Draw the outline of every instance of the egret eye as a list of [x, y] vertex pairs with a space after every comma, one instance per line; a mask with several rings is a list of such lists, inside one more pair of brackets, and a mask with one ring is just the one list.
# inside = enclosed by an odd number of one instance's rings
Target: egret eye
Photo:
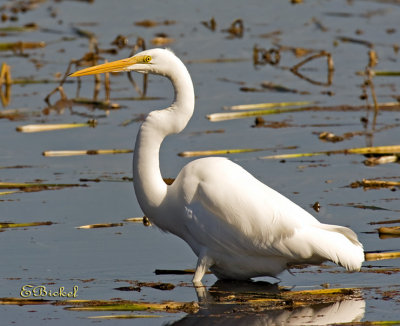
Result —
[[152, 57], [148, 55], [146, 55], [143, 59], [143, 60], [145, 63], [149, 63], [152, 59]]

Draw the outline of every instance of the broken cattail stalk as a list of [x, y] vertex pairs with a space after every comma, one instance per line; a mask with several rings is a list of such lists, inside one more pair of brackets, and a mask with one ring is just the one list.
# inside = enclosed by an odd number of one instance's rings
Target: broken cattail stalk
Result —
[[124, 221], [129, 222], [138, 222], [143, 223], [143, 217], [135, 217], [131, 218], [128, 218], [124, 219]]
[[[60, 83], [60, 80], [52, 79], [43, 79], [37, 80], [29, 78], [25, 78], [27, 79], [13, 79], [11, 83], [12, 84], [18, 84], [22, 85], [33, 84], [49, 84], [53, 83], [58, 84]], [[67, 83], [69, 84], [74, 82], [75, 81], [68, 80], [62, 83]]]
[[[310, 56], [303, 60], [297, 64], [290, 68], [290, 71], [300, 78], [305, 80], [313, 84], [323, 86], [330, 86], [332, 83], [333, 74], [334, 70], [334, 64], [331, 53], [325, 51], [321, 51], [321, 52]], [[326, 82], [322, 82], [316, 81], [308, 77], [307, 77], [299, 71], [301, 67], [305, 65], [307, 63], [313, 60], [322, 57], [326, 57], [327, 61], [327, 80]]]
[[0, 29], [0, 33], [10, 33], [25, 32], [34, 31], [38, 29], [38, 25], [34, 23], [30, 23], [32, 24], [27, 24], [23, 26], [11, 26], [1, 27]]
[[145, 217], [137, 217], [124, 219], [124, 221], [128, 222], [132, 222], [137, 223], [135, 222], [143, 223], [143, 225], [147, 227], [152, 225], [148, 218], [149, 217], [143, 216]]
[[3, 191], [5, 192], [0, 192], [0, 196], [5, 195], [12, 194], [20, 192], [21, 191]]
[[11, 50], [15, 52], [17, 51], [22, 52], [26, 49], [31, 49], [42, 48], [46, 46], [46, 42], [15, 42], [13, 43], [0, 43], [0, 51], [6, 51]]
[[391, 259], [400, 258], [400, 252], [365, 252], [365, 260], [368, 261], [375, 261], [387, 259]]
[[267, 103], [247, 104], [243, 105], [225, 106], [222, 108], [225, 110], [242, 110], [259, 109], [272, 108], [279, 107], [296, 106], [309, 105], [314, 103], [316, 102], [308, 101], [299, 101], [297, 102], [287, 102]]
[[328, 151], [317, 152], [305, 153], [284, 154], [278, 155], [274, 155], [261, 157], [261, 159], [282, 159], [293, 158], [313, 156], [323, 155], [340, 154], [400, 154], [400, 145], [390, 145], [386, 146], [366, 147], [358, 148], [354, 148], [338, 150]]
[[85, 186], [87, 185], [77, 184], [55, 184], [35, 183], [18, 183], [4, 182], [0, 182], [0, 189], [22, 189], [20, 190], [32, 188], [35, 189], [56, 189], [70, 187], [78, 187]]
[[15, 129], [19, 132], [30, 133], [36, 132], [51, 131], [57, 130], [68, 129], [84, 127], [94, 127], [98, 124], [96, 120], [90, 120], [89, 122], [83, 123], [60, 124], [33, 124], [29, 125], [19, 126]]
[[364, 162], [365, 165], [370, 166], [378, 165], [383, 164], [393, 163], [398, 161], [399, 159], [399, 155], [385, 155], [383, 156], [377, 157], [373, 157], [367, 158]]
[[400, 71], [372, 71], [373, 75], [377, 76], [381, 76], [396, 77], [400, 76]]
[[[277, 148], [250, 148], [248, 149], [225, 149], [215, 150], [193, 151], [186, 151], [178, 153], [178, 156], [185, 157], [204, 156], [217, 155], [232, 154], [245, 153], [263, 151], [277, 150]], [[295, 146], [287, 146], [289, 147], [284, 147], [278, 149], [294, 149], [297, 147]]]
[[74, 101], [73, 102], [77, 104], [92, 105], [98, 107], [96, 108], [105, 109], [118, 109], [121, 107], [120, 104], [116, 103], [113, 103], [106, 100], [107, 101], [94, 100], [82, 98], [76, 98], [72, 100]]
[[45, 151], [41, 154], [44, 156], [49, 157], [73, 156], [86, 155], [94, 155], [115, 154], [120, 154], [131, 153], [134, 151], [130, 149], [100, 149], [98, 150], [63, 150]]
[[397, 226], [393, 227], [380, 227], [378, 230], [379, 235], [383, 234], [384, 235], [400, 235], [400, 226]]
[[160, 315], [156, 315], [130, 314], [119, 314], [117, 315], [108, 315], [94, 316], [90, 316], [86, 318], [93, 319], [126, 319], [145, 318], [159, 318], [164, 317]]
[[123, 223], [100, 223], [96, 224], [92, 224], [75, 227], [78, 229], [86, 229], [99, 228], [114, 227], [123, 226]]
[[185, 157], [206, 156], [214, 155], [233, 154], [242, 153], [253, 152], [262, 151], [265, 149], [223, 149], [219, 150], [215, 150], [195, 151], [186, 151], [178, 153], [178, 156]]
[[206, 118], [211, 121], [216, 122], [214, 121], [219, 121], [235, 119], [245, 118], [263, 115], [277, 114], [291, 112], [302, 111], [307, 110], [310, 108], [308, 107], [302, 107], [298, 108], [274, 109], [260, 110], [240, 112], [227, 112], [215, 113], [207, 115]]
[[387, 224], [400, 223], [400, 219], [395, 219], [397, 220], [386, 220], [382, 221], [370, 222], [367, 224], [372, 225], [376, 225]]
[[400, 182], [398, 181], [375, 180], [366, 179], [361, 180], [363, 181], [357, 181], [350, 184], [350, 187], [355, 188], [359, 187], [370, 188], [392, 187], [398, 187], [400, 186]]
[[0, 222], [0, 228], [9, 228], [26, 227], [38, 226], [47, 225], [51, 225], [54, 223], [50, 221], [45, 221], [47, 222], [34, 222], [20, 223], [4, 222]]

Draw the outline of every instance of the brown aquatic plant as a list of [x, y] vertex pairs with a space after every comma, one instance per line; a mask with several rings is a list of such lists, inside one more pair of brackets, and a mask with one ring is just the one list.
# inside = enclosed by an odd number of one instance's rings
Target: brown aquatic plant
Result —
[[[332, 83], [333, 76], [334, 70], [334, 64], [331, 53], [325, 51], [321, 51], [321, 52], [310, 56], [306, 58], [292, 67], [290, 69], [291, 72], [302, 79], [312, 84], [320, 86], [330, 86]], [[324, 57], [326, 58], [327, 66], [327, 78], [326, 82], [317, 81], [310, 78], [301, 73], [300, 73], [299, 69], [307, 63], [311, 61], [317, 59], [322, 58]]]
[[244, 34], [244, 25], [243, 20], [239, 18], [233, 21], [228, 29], [223, 30], [224, 32], [228, 32], [230, 38], [242, 38]]
[[264, 65], [268, 64], [273, 65], [278, 65], [280, 62], [281, 57], [279, 49], [272, 48], [267, 50], [263, 48], [261, 48], [256, 45], [253, 48], [253, 62], [254, 66], [260, 65]]
[[375, 180], [368, 179], [362, 179], [364, 180], [352, 182], [350, 185], [351, 188], [357, 188], [361, 187], [365, 189], [363, 190], [372, 189], [391, 188], [400, 187], [400, 182], [398, 181]]
[[0, 71], [0, 97], [3, 108], [4, 107], [8, 106], [9, 103], [11, 98], [11, 83], [12, 85], [11, 69], [9, 65], [4, 62], [3, 61]]
[[215, 31], [217, 26], [217, 23], [214, 17], [213, 17], [209, 20], [211, 21], [203, 21], [201, 22], [203, 26], [204, 26], [212, 31]]

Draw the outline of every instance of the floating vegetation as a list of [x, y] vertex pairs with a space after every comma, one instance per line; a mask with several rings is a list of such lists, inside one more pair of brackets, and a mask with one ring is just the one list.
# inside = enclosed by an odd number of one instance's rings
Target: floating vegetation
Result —
[[296, 89], [290, 88], [287, 87], [279, 84], [274, 83], [274, 82], [265, 81], [260, 84], [261, 88], [251, 87], [245, 87], [247, 86], [240, 87], [240, 91], [245, 92], [264, 92], [271, 91], [283, 93], [296, 93], [307, 94]]
[[340, 36], [336, 38], [338, 39], [338, 40], [345, 43], [353, 43], [363, 45], [369, 48], [373, 48], [373, 46], [374, 46], [372, 42], [360, 39], [358, 39], [350, 37], [342, 36]]
[[244, 24], [242, 19], [235, 19], [237, 20], [233, 21], [228, 29], [223, 30], [223, 32], [225, 32], [229, 33], [228, 39], [229, 38], [242, 38], [244, 34]]
[[97, 224], [92, 224], [75, 227], [77, 229], [84, 229], [101, 228], [116, 227], [123, 226], [123, 223], [99, 223]]
[[117, 103], [113, 103], [109, 101], [105, 100], [107, 101], [94, 100], [83, 98], [74, 98], [72, 101], [77, 104], [91, 105], [97, 108], [102, 109], [107, 109], [105, 110], [112, 109], [120, 109], [121, 107], [121, 105]]
[[245, 110], [262, 109], [279, 107], [296, 106], [300, 106], [309, 105], [314, 103], [316, 102], [308, 101], [299, 101], [295, 102], [286, 102], [266, 103], [246, 104], [242, 105], [226, 106], [223, 107], [224, 110], [235, 110], [233, 111], [240, 110]]
[[11, 87], [12, 81], [11, 74], [11, 70], [10, 66], [3, 62], [0, 71], [0, 97], [3, 107], [7, 107], [9, 103], [11, 98]]
[[133, 218], [128, 218], [124, 219], [124, 221], [129, 222], [138, 222], [143, 223], [143, 217], [131, 217]]
[[20, 183], [4, 182], [0, 182], [0, 189], [19, 189], [25, 192], [31, 192], [45, 190], [52, 190], [65, 188], [74, 187], [85, 187], [88, 185], [82, 184], [57, 184], [35, 183]]
[[386, 155], [382, 156], [376, 157], [371, 157], [367, 158], [364, 162], [365, 165], [372, 166], [383, 164], [394, 163], [398, 161], [400, 156], [398, 155]]
[[186, 151], [178, 153], [178, 156], [185, 157], [205, 156], [218, 155], [236, 154], [263, 151], [274, 151], [278, 149], [295, 149], [298, 147], [296, 146], [286, 146], [288, 147], [268, 148], [259, 148], [237, 149], [225, 149], [215, 150], [193, 151]]
[[259, 48], [256, 44], [253, 48], [253, 63], [255, 66], [260, 65], [270, 64], [271, 65], [275, 65], [279, 64], [281, 58], [280, 55], [280, 50], [274, 48], [267, 50], [263, 48]]
[[175, 285], [171, 283], [155, 282], [143, 282], [139, 281], [123, 280], [119, 280], [119, 279], [115, 281], [118, 282], [127, 282], [132, 285], [127, 287], [126, 286], [122, 287], [115, 288], [116, 290], [123, 291], [136, 291], [140, 292], [142, 287], [147, 287], [164, 291], [167, 290], [169, 291], [174, 289]]
[[215, 31], [217, 26], [217, 23], [214, 17], [213, 17], [208, 21], [202, 21], [201, 24], [212, 31]]
[[400, 223], [400, 219], [395, 219], [397, 220], [388, 220], [382, 221], [372, 222], [367, 223], [371, 225], [376, 225], [387, 224]]
[[372, 74], [375, 76], [381, 76], [392, 77], [396, 77], [400, 76], [400, 71], [372, 71]]
[[400, 187], [400, 182], [398, 181], [394, 181], [378, 180], [362, 179], [364, 180], [352, 182], [350, 185], [351, 188], [355, 188], [362, 187], [366, 190], [367, 189], [372, 189], [389, 188]]
[[[261, 115], [277, 114], [291, 112], [314, 111], [331, 111], [335, 112], [340, 111], [346, 112], [347, 111], [360, 111], [365, 110], [368, 106], [354, 106], [348, 105], [328, 106], [324, 107], [318, 106], [304, 106], [293, 108], [276, 108], [265, 110], [251, 110], [243, 112], [231, 112], [211, 113], [205, 117], [211, 121], [219, 121], [235, 119], [246, 118]], [[387, 103], [377, 103], [377, 109], [384, 111], [400, 111], [400, 102], [389, 102]], [[398, 124], [397, 124], [389, 127], [398, 127]]]
[[[332, 84], [332, 80], [334, 71], [334, 65], [333, 61], [332, 56], [329, 52], [324, 51], [321, 51], [321, 52], [310, 56], [300, 62], [289, 69], [292, 73], [304, 80], [312, 84], [320, 86], [329, 86]], [[299, 71], [300, 68], [309, 62], [315, 59], [321, 58], [322, 57], [326, 57], [327, 63], [327, 78], [326, 82], [322, 82], [314, 80], [306, 76]]]
[[[260, 285], [256, 288], [259, 282], [255, 282], [254, 287], [244, 282], [239, 283], [236, 288], [235, 282], [218, 282], [209, 289], [209, 300], [202, 308], [202, 302], [182, 302], [169, 300], [164, 302], [149, 302], [125, 300], [51, 300], [16, 298], [0, 298], [0, 304], [9, 305], [40, 305], [45, 304], [63, 308], [68, 311], [95, 311], [116, 312], [109, 316], [113, 318], [143, 318], [160, 317], [159, 312], [170, 313], [187, 313], [190, 318], [197, 317], [201, 319], [192, 319], [196, 322], [204, 320], [200, 317], [206, 317], [203, 313], [204, 309], [214, 311], [213, 317], [225, 317], [227, 312], [236, 314], [229, 317], [238, 318], [250, 314], [272, 311], [276, 313], [278, 309], [297, 309], [301, 307], [308, 307], [312, 310], [315, 305], [321, 305], [325, 307], [330, 304], [351, 300], [357, 301], [362, 299], [361, 290], [356, 288], [344, 288], [322, 289], [299, 291], [289, 291], [283, 288], [272, 288]], [[109, 315], [88, 317], [106, 319]], [[117, 314], [117, 312], [136, 312], [131, 314]], [[307, 316], [314, 311], [307, 310]], [[295, 318], [300, 318], [297, 313]], [[240, 283], [244, 283], [241, 288]]]
[[365, 260], [368, 261], [375, 261], [389, 259], [393, 259], [400, 258], [400, 252], [391, 251], [385, 252], [381, 252], [377, 251], [379, 252], [365, 252]]
[[35, 23], [29, 23], [22, 26], [14, 26], [0, 27], [0, 33], [6, 34], [7, 33], [12, 33], [29, 32], [38, 30], [39, 26]]
[[[400, 237], [400, 226], [396, 226], [394, 227], [380, 227], [378, 230], [379, 235], [399, 235]], [[399, 256], [400, 258], [400, 254], [399, 252]]]
[[139, 21], [134, 23], [135, 26], [145, 27], [148, 28], [155, 27], [161, 25], [167, 26], [170, 25], [176, 24], [176, 21], [172, 20], [156, 21], [147, 19], [145, 20]]
[[337, 150], [316, 152], [304, 153], [283, 154], [260, 157], [262, 159], [284, 159], [304, 157], [317, 156], [322, 155], [343, 154], [347, 155], [348, 154], [359, 154], [363, 155], [370, 154], [393, 154], [400, 155], [400, 145], [389, 145], [387, 146], [365, 147], [357, 148], [353, 148]]
[[23, 54], [24, 50], [31, 50], [39, 48], [43, 48], [46, 46], [46, 42], [24, 42], [20, 41], [18, 42], [14, 42], [8, 43], [6, 42], [0, 43], [0, 51], [12, 51], [15, 53]]
[[36, 299], [16, 298], [11, 297], [9, 298], [0, 298], [0, 304], [7, 305], [35, 305], [48, 304], [56, 306], [68, 306], [64, 309], [72, 311], [155, 311], [153, 312], [162, 311], [172, 313], [182, 312], [191, 313], [197, 312], [199, 308], [198, 304], [194, 302], [181, 302], [171, 301], [160, 303], [143, 302], [139, 301], [117, 300], [53, 300]]
[[85, 127], [94, 127], [98, 124], [96, 120], [89, 120], [89, 121], [85, 123], [81, 123], [59, 124], [39, 124], [41, 125], [34, 124], [15, 127], [18, 132], [29, 133], [37, 132], [50, 131], [66, 129], [78, 128]]
[[148, 227], [152, 225], [150, 221], [147, 216], [143, 216], [145, 217], [136, 217], [124, 219], [125, 222], [143, 223], [144, 226]]
[[153, 315], [135, 314], [120, 314], [118, 315], [112, 315], [94, 316], [90, 316], [86, 318], [93, 319], [126, 319], [145, 318], [159, 318], [164, 316], [158, 315]]
[[368, 205], [352, 203], [342, 204], [335, 203], [337, 204], [328, 204], [331, 206], [340, 206], [356, 208], [361, 209], [366, 209], [376, 211], [388, 211], [389, 209], [373, 205]]
[[23, 223], [5, 222], [0, 222], [0, 229], [9, 228], [21, 228], [37, 226], [50, 225], [51, 225], [54, 223], [50, 221], [46, 221], [44, 222], [29, 222]]
[[0, 196], [4, 195], [15, 194], [13, 193], [18, 193], [21, 191], [3, 191], [5, 192], [0, 192]]
[[87, 178], [80, 178], [79, 181], [82, 182], [122, 182], [132, 182], [133, 180], [133, 178], [129, 177], [115, 178], [107, 176], [103, 176], [105, 177]]
[[[295, 291], [289, 291], [284, 288], [278, 288], [274, 289], [266, 288], [265, 290], [255, 289], [255, 285], [259, 284], [259, 288], [263, 286], [262, 282], [256, 282], [248, 285], [249, 291], [232, 291], [229, 287], [225, 290], [225, 286], [221, 285], [221, 289], [216, 286], [210, 288], [210, 294], [214, 297], [216, 297], [215, 304], [241, 304], [238, 308], [244, 312], [257, 308], [257, 311], [281, 309], [289, 309], [298, 307], [311, 306], [317, 304], [324, 304], [338, 302], [351, 299], [358, 299], [362, 298], [360, 289], [354, 288], [329, 288]], [[231, 287], [235, 287], [235, 282], [231, 282]]]
[[305, 110], [304, 106], [299, 108], [287, 108], [279, 109], [281, 108], [262, 110], [256, 110], [252, 111], [252, 110], [240, 112], [223, 112], [210, 114], [206, 116], [207, 119], [213, 122], [220, 121], [236, 119], [247, 118], [262, 115], [278, 114], [283, 113], [294, 112], [299, 111], [303, 111]]
[[318, 134], [319, 139], [320, 139], [324, 141], [333, 142], [333, 143], [343, 141], [345, 138], [343, 136], [339, 136], [334, 134], [330, 132], [322, 132]]
[[41, 155], [48, 157], [61, 157], [70, 156], [89, 155], [96, 155], [117, 154], [122, 154], [131, 153], [134, 151], [131, 149], [99, 149], [95, 150], [54, 150], [44, 151]]
[[162, 303], [157, 303], [134, 301], [123, 300], [119, 301], [101, 300], [86, 300], [88, 301], [80, 300], [74, 303], [72, 300], [67, 303], [71, 303], [74, 305], [71, 307], [66, 307], [65, 310], [78, 311], [156, 311], [162, 311], [172, 313], [180, 312], [193, 313], [197, 312], [199, 308], [198, 304], [194, 302], [183, 302], [169, 301]]
[[143, 225], [146, 227], [148, 227], [152, 225], [152, 224], [147, 216], [144, 216], [143, 219]]
[[24, 298], [6, 297], [2, 297], [4, 298], [0, 298], [0, 305], [17, 305], [21, 306], [28, 305], [34, 305], [51, 304], [55, 302], [51, 300], [41, 299], [30, 299]]

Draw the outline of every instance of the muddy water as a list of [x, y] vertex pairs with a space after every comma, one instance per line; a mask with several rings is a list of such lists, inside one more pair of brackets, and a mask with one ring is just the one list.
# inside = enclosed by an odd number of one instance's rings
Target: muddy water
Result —
[[[194, 81], [196, 93], [196, 111], [185, 132], [167, 139], [161, 149], [161, 169], [164, 177], [174, 177], [185, 163], [193, 159], [176, 156], [181, 151], [229, 148], [278, 148], [284, 146], [298, 146], [295, 150], [283, 150], [231, 155], [229, 157], [312, 213], [322, 222], [349, 226], [356, 231], [366, 250], [399, 250], [399, 238], [380, 239], [372, 222], [399, 218], [399, 193], [390, 189], [365, 190], [347, 187], [353, 181], [373, 178], [399, 181], [399, 165], [394, 163], [370, 167], [363, 164], [365, 157], [358, 155], [335, 155], [282, 161], [257, 159], [264, 155], [400, 144], [400, 110], [381, 110], [373, 126], [373, 112], [361, 107], [367, 102], [361, 98], [365, 77], [360, 75], [368, 64], [368, 51], [375, 50], [379, 59], [376, 70], [398, 70], [400, 57], [398, 53], [400, 10], [394, 1], [322, 1], [293, 5], [287, 1], [213, 2], [110, 1], [98, 0], [91, 3], [80, 1], [43, 1], [23, 13], [11, 8], [15, 3], [8, 0], [2, 9], [6, 18], [0, 27], [37, 23], [37, 30], [21, 32], [2, 32], [1, 42], [47, 42], [44, 48], [0, 51], [0, 59], [10, 65], [13, 79], [55, 80], [64, 74], [71, 59], [80, 59], [88, 50], [88, 39], [76, 30], [93, 32], [101, 49], [117, 49], [118, 54], [102, 53], [102, 58], [113, 60], [128, 56], [138, 36], [145, 40], [147, 47], [154, 47], [151, 42], [160, 32], [174, 40], [168, 46], [186, 62]], [[20, 297], [21, 287], [27, 284], [42, 285], [53, 292], [63, 286], [67, 292], [78, 286], [77, 299], [106, 299], [117, 298], [160, 302], [164, 300], [189, 301], [197, 300], [196, 292], [190, 285], [191, 275], [154, 275], [154, 269], [183, 269], [195, 267], [195, 256], [181, 240], [140, 223], [123, 222], [125, 218], [142, 216], [130, 182], [131, 154], [60, 157], [44, 157], [41, 153], [47, 150], [62, 150], [132, 148], [140, 122], [121, 125], [170, 104], [172, 89], [166, 80], [152, 75], [149, 79], [147, 96], [157, 98], [143, 101], [128, 99], [137, 95], [125, 76], [111, 76], [111, 99], [122, 106], [116, 111], [75, 104], [49, 107], [43, 100], [58, 84], [54, 83], [12, 84], [9, 104], [1, 107], [0, 114], [18, 108], [24, 115], [0, 119], [0, 181], [77, 184], [81, 186], [54, 190], [15, 193], [0, 196], [0, 222], [53, 221], [52, 225], [6, 229], [0, 233], [1, 253], [0, 297]], [[311, 267], [281, 274], [279, 285], [300, 290], [318, 288], [326, 282], [333, 287], [360, 287], [364, 298], [320, 307], [236, 315], [237, 323], [279, 322], [324, 324], [356, 321], [398, 320], [398, 260], [365, 263], [361, 273], [350, 274], [335, 266]], [[316, 110], [265, 116], [265, 127], [253, 128], [254, 118], [215, 122], [208, 121], [205, 116], [222, 110], [223, 106], [253, 103], [315, 100], [320, 107], [336, 107], [335, 110]], [[46, 324], [55, 317], [58, 324], [93, 323], [85, 317], [107, 313], [71, 312], [57, 306], [17, 306], [3, 305], [2, 320], [24, 324], [31, 321]], [[289, 68], [321, 50], [331, 53], [335, 68], [330, 86], [320, 86], [294, 75]], [[135, 320], [135, 323], [156, 325], [175, 321], [179, 324], [195, 324], [200, 316], [210, 322], [224, 322], [225, 311], [219, 306], [211, 306], [195, 315], [160, 313], [163, 317]], [[82, 123], [97, 118], [97, 128], [80, 128], [29, 134], [15, 132], [17, 126], [40, 123]], [[375, 77], [373, 81], [378, 103], [394, 102], [399, 93], [400, 77]], [[326, 83], [327, 78], [326, 59], [322, 57], [303, 66], [300, 71], [315, 81]], [[119, 291], [114, 289], [129, 284], [127, 280], [173, 283], [175, 290], [165, 291], [145, 287], [140, 291]], [[253, 49], [280, 50], [280, 64], [253, 64]], [[334, 143], [320, 141], [318, 134], [324, 130], [339, 135], [358, 132], [346, 140]], [[80, 89], [80, 97], [91, 98], [93, 94], [93, 78], [85, 78]], [[118, 227], [84, 230], [76, 226], [105, 222], [125, 224]], [[237, 18], [242, 20], [244, 28], [240, 37], [227, 31]], [[74, 99], [78, 83], [74, 80], [63, 86], [67, 98]], [[128, 39], [128, 47], [119, 50], [111, 43], [121, 33]], [[152, 28], [133, 25], [146, 19], [160, 23]], [[217, 24], [214, 31], [203, 25], [213, 17]], [[215, 284], [216, 277], [208, 274], [204, 279], [207, 286]], [[317, 200], [322, 207], [318, 213], [311, 208]], [[57, 92], [50, 99], [52, 105], [61, 98]], [[311, 51], [296, 57], [296, 48]], [[340, 110], [341, 105], [353, 106], [352, 110]], [[273, 87], [262, 87], [262, 82], [269, 82]], [[366, 91], [372, 104], [371, 92], [368, 86]], [[141, 76], [133, 76], [140, 85]], [[98, 99], [105, 98], [102, 89]], [[265, 277], [262, 281], [277, 282]]]

